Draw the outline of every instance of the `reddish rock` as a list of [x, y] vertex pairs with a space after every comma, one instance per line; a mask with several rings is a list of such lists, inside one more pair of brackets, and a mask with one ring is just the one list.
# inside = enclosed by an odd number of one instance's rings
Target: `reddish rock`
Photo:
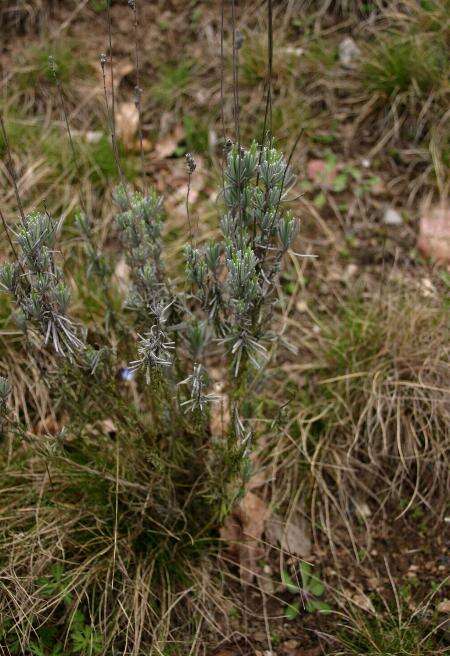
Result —
[[431, 208], [423, 213], [420, 219], [418, 246], [419, 250], [426, 256], [440, 263], [445, 264], [450, 263], [450, 210], [445, 204]]
[[313, 159], [308, 162], [307, 167], [307, 176], [311, 181], [321, 185], [327, 186], [327, 187], [332, 185], [336, 177], [337, 173], [336, 168], [332, 166], [326, 161], [317, 159]]

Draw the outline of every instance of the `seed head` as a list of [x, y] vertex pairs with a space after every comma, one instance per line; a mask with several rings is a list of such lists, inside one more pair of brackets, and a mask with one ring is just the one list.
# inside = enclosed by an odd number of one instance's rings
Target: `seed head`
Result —
[[57, 71], [58, 67], [55, 59], [51, 54], [48, 58], [49, 69], [53, 77], [56, 79]]
[[191, 153], [186, 153], [185, 157], [187, 165], [187, 170], [190, 176], [191, 175], [192, 175], [196, 168], [196, 163]]

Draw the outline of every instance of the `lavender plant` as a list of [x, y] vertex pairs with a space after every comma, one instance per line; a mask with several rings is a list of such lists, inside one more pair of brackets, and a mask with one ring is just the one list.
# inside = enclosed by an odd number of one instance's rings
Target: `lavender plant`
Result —
[[[188, 432], [201, 433], [201, 440], [207, 439], [210, 407], [219, 399], [210, 388], [208, 367], [222, 349], [227, 367], [222, 369], [232, 420], [227, 428], [228, 436], [227, 446], [233, 465], [228, 477], [224, 474], [221, 494], [235, 474], [248, 470], [249, 437], [243, 427], [242, 398], [248, 403], [248, 374], [262, 367], [268, 358], [268, 344], [276, 338], [272, 324], [275, 286], [283, 256], [290, 247], [298, 229], [298, 222], [282, 204], [293, 182], [293, 175], [282, 154], [271, 145], [259, 147], [255, 141], [248, 150], [229, 141], [222, 193], [223, 205], [219, 237], [200, 247], [193, 246], [191, 238], [185, 248], [186, 267], [184, 284], [172, 284], [165, 269], [162, 233], [164, 214], [162, 198], [153, 191], [145, 194], [120, 186], [113, 195], [117, 207], [116, 226], [130, 272], [130, 285], [123, 307], [135, 317], [137, 340], [127, 368], [128, 376], [151, 386], [151, 405], [169, 426], [182, 424]], [[0, 283], [13, 297], [19, 313], [19, 320], [26, 333], [41, 336], [36, 345], [52, 346], [55, 352], [95, 376], [109, 374], [119, 356], [106, 342], [95, 348], [68, 314], [70, 295], [63, 272], [56, 262], [55, 238], [58, 226], [46, 213], [34, 213], [26, 218], [17, 235], [18, 261], [4, 264], [0, 270]], [[96, 244], [92, 220], [83, 213], [77, 216], [77, 225], [85, 246], [87, 275], [99, 278], [106, 296], [111, 285], [111, 265]], [[190, 155], [187, 164], [189, 177], [195, 173], [195, 162]]]
[[274, 336], [271, 330], [271, 321], [275, 283], [283, 256], [289, 248], [297, 232], [298, 224], [291, 214], [282, 210], [282, 202], [293, 182], [293, 176], [281, 153], [271, 146], [259, 149], [255, 141], [248, 151], [230, 143], [224, 178], [223, 198], [226, 206], [220, 222], [222, 238], [200, 249], [187, 245], [186, 250], [188, 280], [193, 284], [203, 311], [215, 329], [216, 338], [225, 346], [232, 378], [243, 382], [250, 367], [260, 369], [267, 356], [267, 344]]
[[[142, 169], [141, 192], [125, 186], [116, 134], [111, 5], [107, 2], [108, 53], [99, 57], [114, 157], [122, 184], [114, 191], [116, 213], [110, 254], [98, 240], [94, 217], [82, 193], [75, 222], [83, 249], [75, 274], [69, 278], [70, 262], [62, 262], [55, 241], [61, 224], [43, 211], [24, 216], [6, 131], [0, 116], [0, 121], [21, 222], [10, 243], [14, 259], [0, 267], [0, 286], [13, 300], [16, 321], [25, 336], [23, 366], [33, 370], [35, 385], [45, 386], [44, 403], [33, 412], [35, 390], [24, 396], [16, 388], [16, 372], [0, 380], [0, 429], [8, 431], [8, 463], [4, 475], [5, 504], [15, 512], [14, 531], [21, 541], [0, 530], [0, 547], [5, 554], [8, 594], [0, 597], [0, 618], [14, 616], [14, 599], [21, 604], [19, 617], [7, 626], [6, 644], [27, 653], [41, 630], [54, 627], [65, 649], [80, 615], [90, 620], [75, 650], [92, 651], [95, 635], [99, 653], [162, 653], [167, 643], [178, 644], [167, 632], [169, 614], [178, 614], [172, 625], [185, 626], [180, 607], [192, 611], [197, 577], [194, 566], [207, 546], [218, 543], [218, 528], [244, 490], [251, 472], [250, 455], [255, 438], [251, 425], [252, 373], [262, 371], [269, 358], [269, 344], [277, 338], [274, 323], [275, 290], [282, 262], [299, 226], [283, 203], [294, 180], [287, 161], [271, 142], [240, 146], [238, 88], [235, 92], [236, 143], [226, 143], [217, 238], [203, 245], [192, 229], [189, 200], [192, 177], [197, 174], [194, 156], [186, 155], [188, 230], [183, 274], [173, 270], [165, 247], [163, 198], [147, 188], [144, 162], [138, 41], [140, 6], [130, 0], [135, 34], [136, 102]], [[55, 60], [49, 61], [77, 172], [77, 144], [72, 134]], [[129, 284], [125, 295], [115, 273], [114, 250], [124, 252]], [[237, 86], [237, 52], [243, 39], [236, 33], [233, 2], [233, 69]], [[58, 564], [57, 587], [41, 584]], [[8, 400], [24, 398], [24, 413], [13, 410]], [[73, 294], [78, 302], [70, 307]]]
[[78, 336], [79, 331], [67, 313], [70, 300], [70, 293], [62, 271], [57, 265], [55, 255], [55, 239], [58, 226], [47, 213], [36, 212], [26, 217], [17, 235], [19, 254], [17, 261], [12, 263], [5, 263], [0, 269], [0, 283], [4, 290], [12, 295], [18, 310], [18, 323], [28, 332], [40, 337], [44, 347], [51, 343], [57, 355], [73, 359], [84, 347], [84, 340]]
[[[251, 473], [250, 456], [252, 445], [250, 374], [268, 362], [268, 345], [277, 338], [273, 323], [276, 284], [283, 258], [297, 232], [297, 222], [283, 204], [294, 177], [282, 155], [274, 147], [253, 145], [247, 150], [230, 142], [220, 196], [222, 207], [219, 238], [197, 246], [190, 230], [185, 252], [185, 273], [171, 280], [165, 256], [163, 200], [153, 191], [142, 193], [120, 186], [113, 195], [117, 208], [115, 230], [129, 269], [129, 287], [120, 312], [112, 258], [97, 243], [93, 219], [84, 212], [76, 218], [86, 264], [77, 274], [81, 284], [76, 321], [71, 315], [68, 279], [58, 261], [56, 238], [59, 225], [43, 212], [24, 217], [11, 248], [16, 258], [0, 267], [0, 283], [13, 299], [19, 325], [23, 328], [28, 354], [46, 364], [44, 383], [61, 426], [55, 434], [31, 435], [20, 416], [8, 411], [7, 402], [11, 389], [10, 381], [0, 377], [0, 417], [14, 440], [24, 440], [42, 462], [43, 486], [30, 485], [24, 492], [29, 507], [38, 502], [43, 525], [57, 528], [76, 498], [77, 516], [66, 523], [67, 537], [56, 537], [51, 530], [35, 545], [36, 532], [25, 515], [20, 529], [31, 554], [45, 542], [48, 555], [61, 541], [74, 575], [70, 586], [82, 600], [78, 567], [84, 567], [85, 544], [99, 544], [98, 553], [89, 557], [92, 571], [101, 572], [102, 608], [117, 608], [114, 586], [104, 588], [104, 578], [115, 572], [124, 581], [120, 592], [125, 618], [135, 599], [135, 577], [149, 566], [160, 581], [173, 576], [173, 561], [193, 564], [202, 546], [214, 540], [219, 526], [243, 491]], [[103, 293], [106, 302], [98, 307], [96, 322], [87, 290], [94, 279], [95, 297]], [[119, 623], [108, 644], [122, 645]], [[193, 157], [187, 159], [188, 176], [196, 175]], [[19, 489], [24, 477], [6, 486], [12, 491]], [[145, 605], [142, 616], [151, 624], [153, 617]], [[47, 350], [58, 356], [46, 359]], [[110, 310], [107, 323], [101, 315]], [[100, 590], [96, 579], [91, 589]], [[90, 312], [83, 312], [86, 299]], [[52, 608], [59, 608], [56, 596]]]

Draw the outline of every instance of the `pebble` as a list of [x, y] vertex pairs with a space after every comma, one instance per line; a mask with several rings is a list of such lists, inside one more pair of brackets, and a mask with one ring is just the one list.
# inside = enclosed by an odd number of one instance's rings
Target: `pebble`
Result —
[[423, 212], [420, 218], [419, 231], [418, 248], [424, 255], [441, 264], [450, 264], [450, 208], [444, 204], [430, 208]]
[[360, 58], [361, 54], [361, 50], [360, 49], [352, 38], [347, 37], [340, 43], [339, 48], [339, 58], [342, 66], [349, 68], [353, 66]]
[[392, 207], [386, 207], [383, 217], [383, 224], [391, 226], [397, 226], [402, 224], [403, 220], [401, 214], [397, 210]]

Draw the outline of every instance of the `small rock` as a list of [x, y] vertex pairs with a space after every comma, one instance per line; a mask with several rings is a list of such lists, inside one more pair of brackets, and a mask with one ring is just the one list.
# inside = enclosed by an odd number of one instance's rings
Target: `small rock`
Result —
[[355, 263], [352, 263], [348, 264], [344, 272], [344, 276], [346, 280], [348, 280], [354, 277], [358, 271], [358, 267]]
[[446, 614], [450, 614], [450, 602], [449, 600], [445, 600], [440, 603], [439, 604], [437, 607], [438, 612], [441, 613]]
[[436, 294], [436, 290], [430, 278], [425, 277], [421, 279], [421, 291], [423, 295], [424, 296], [428, 297], [432, 297]]
[[306, 302], [304, 301], [298, 301], [296, 304], [296, 308], [299, 313], [303, 313], [307, 312], [308, 308], [308, 306]]
[[347, 68], [351, 68], [361, 56], [361, 51], [360, 49], [352, 38], [347, 37], [340, 43], [339, 48], [339, 58], [342, 65]]
[[441, 205], [424, 212], [420, 219], [418, 246], [419, 250], [426, 256], [440, 263], [444, 264], [450, 262], [450, 208]]
[[282, 653], [291, 654], [296, 651], [299, 644], [298, 640], [293, 639], [292, 639], [285, 641], [281, 646]]
[[386, 207], [383, 217], [383, 224], [391, 226], [397, 226], [402, 224], [403, 220], [401, 215], [398, 211], [391, 207]]
[[286, 54], [287, 55], [292, 55], [297, 57], [301, 57], [304, 53], [305, 52], [304, 48], [288, 46], [282, 49], [282, 52]]
[[125, 148], [133, 148], [134, 146], [135, 138], [139, 124], [139, 112], [134, 102], [123, 102], [118, 105], [116, 113], [116, 129], [117, 135], [122, 141]]
[[85, 138], [88, 144], [95, 144], [99, 143], [104, 136], [104, 133], [101, 131], [87, 131], [85, 134]]

